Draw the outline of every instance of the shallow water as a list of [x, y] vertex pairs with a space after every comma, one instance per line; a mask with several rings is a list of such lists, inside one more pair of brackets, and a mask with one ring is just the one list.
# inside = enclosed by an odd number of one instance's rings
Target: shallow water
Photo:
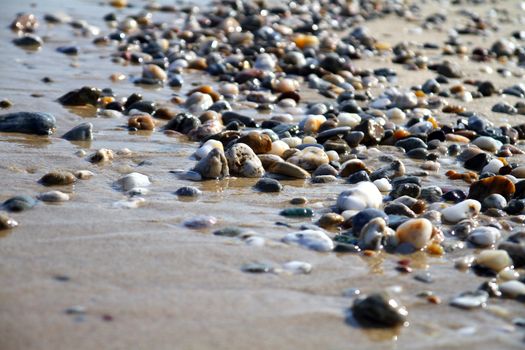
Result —
[[[525, 314], [521, 303], [492, 299], [489, 308], [465, 312], [448, 306], [449, 299], [462, 291], [476, 289], [484, 279], [453, 269], [453, 259], [472, 252], [460, 251], [436, 258], [423, 253], [412, 254], [414, 273], [429, 269], [436, 282], [426, 285], [394, 270], [400, 257], [382, 253], [370, 258], [355, 254], [317, 253], [279, 243], [278, 239], [308, 220], [283, 218], [277, 214], [295, 197], [306, 196], [316, 212], [313, 222], [333, 205], [338, 194], [350, 186], [343, 183], [314, 185], [302, 180], [284, 181], [285, 189], [280, 195], [256, 193], [251, 189], [256, 179], [234, 179], [193, 183], [178, 179], [170, 170], [192, 168], [195, 144], [182, 137], [170, 137], [160, 132], [127, 132], [125, 120], [95, 118], [92, 110], [65, 109], [54, 100], [64, 93], [82, 86], [111, 87], [119, 97], [138, 91], [146, 98], [170, 105], [172, 94], [184, 94], [193, 87], [187, 82], [180, 91], [168, 88], [148, 89], [134, 86], [129, 80], [113, 83], [108, 76], [119, 71], [131, 77], [140, 75], [141, 66], [118, 66], [109, 60], [114, 47], [94, 47], [91, 37], [83, 37], [66, 24], [51, 26], [42, 21], [43, 14], [62, 11], [76, 19], [83, 19], [107, 32], [102, 16], [116, 10], [93, 1], [42, 1], [32, 8], [29, 1], [9, 1], [2, 4], [0, 36], [0, 98], [13, 101], [12, 111], [30, 110], [51, 112], [57, 117], [58, 130], [51, 138], [0, 133], [0, 202], [16, 194], [34, 195], [49, 190], [36, 182], [45, 173], [55, 169], [92, 170], [96, 177], [57, 189], [73, 194], [71, 201], [61, 204], [40, 204], [32, 210], [12, 215], [21, 225], [0, 238], [0, 349], [91, 349], [95, 348], [260, 349], [291, 348], [313, 349], [378, 348], [522, 348], [523, 331], [512, 326], [511, 319]], [[341, 295], [349, 288], [358, 288], [364, 293], [401, 285], [400, 299], [409, 308], [409, 328], [375, 331], [359, 329], [352, 320], [345, 322], [352, 299]], [[153, 182], [143, 207], [130, 210], [113, 208], [113, 203], [126, 197], [111, 186], [116, 179], [132, 170], [148, 175]], [[41, 20], [38, 34], [46, 38], [44, 47], [37, 52], [26, 51], [10, 44], [15, 35], [6, 27], [19, 11], [31, 11]], [[418, 42], [444, 42], [447, 33], [406, 34], [406, 22], [392, 17], [387, 21], [366, 23], [374, 35], [394, 44], [405, 38]], [[240, 269], [244, 263], [267, 262], [277, 266], [291, 260], [307, 261], [315, 267], [310, 275], [245, 274]], [[359, 68], [392, 67], [398, 72], [400, 86], [422, 84], [433, 72], [410, 72], [379, 57], [354, 61]], [[268, 240], [266, 247], [252, 247], [237, 239], [212, 236], [213, 229], [235, 225], [252, 230]], [[131, 156], [117, 156], [112, 163], [96, 166], [75, 154], [82, 149], [89, 155], [99, 148], [131, 149]], [[76, 145], [60, 138], [63, 133], [85, 120], [94, 123], [94, 141]], [[497, 123], [517, 123], [523, 116], [503, 117], [490, 112], [490, 108], [501, 96], [474, 101], [467, 107], [484, 113]], [[216, 228], [195, 231], [183, 227], [183, 220], [203, 214], [218, 217]], [[172, 192], [184, 185], [194, 185], [204, 192], [197, 201], [180, 201]], [[440, 171], [423, 179], [423, 185], [446, 183], [445, 170], [459, 168], [459, 164], [443, 165]], [[57, 46], [76, 43], [82, 50], [75, 59], [55, 52]], [[415, 295], [430, 289], [444, 301], [441, 305], [432, 305]], [[483, 77], [480, 64], [462, 61], [467, 77]], [[500, 87], [509, 86], [523, 78], [502, 79], [495, 73], [489, 78]], [[212, 82], [207, 77], [195, 72], [184, 79], [195, 84]], [[86, 315], [67, 315], [63, 310], [79, 304], [87, 309]], [[301, 89], [309, 102], [325, 98], [307, 89]], [[369, 166], [379, 167], [378, 152], [370, 151]], [[464, 39], [489, 45], [495, 38], [468, 37]], [[416, 170], [420, 161], [403, 159], [409, 171]], [[434, 1], [423, 10], [430, 13], [440, 9]], [[501, 35], [516, 29], [516, 25], [502, 26]], [[133, 2], [138, 8], [123, 11], [133, 14], [147, 2]], [[450, 9], [451, 23], [462, 20]], [[56, 281], [56, 275], [71, 277], [69, 282]], [[170, 15], [155, 13], [155, 18], [170, 20]], [[514, 9], [514, 1], [505, 1], [501, 6]], [[483, 13], [489, 8], [472, 6], [471, 10]], [[274, 225], [277, 221], [290, 223], [292, 228]], [[47, 76], [55, 81], [49, 85], [40, 80]], [[113, 322], [102, 320], [111, 315]], [[506, 97], [512, 104], [518, 99]], [[35, 92], [43, 97], [31, 97]]]

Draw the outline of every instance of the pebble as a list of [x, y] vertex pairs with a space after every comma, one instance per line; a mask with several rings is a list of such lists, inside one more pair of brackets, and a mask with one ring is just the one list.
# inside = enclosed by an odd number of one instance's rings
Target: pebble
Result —
[[43, 42], [41, 38], [35, 35], [29, 34], [25, 34], [24, 36], [17, 38], [13, 39], [13, 43], [17, 46], [20, 46], [26, 48], [35, 49], [39, 48], [43, 46]]
[[13, 132], [29, 134], [44, 135], [51, 135], [56, 128], [56, 120], [54, 116], [48, 113], [40, 112], [15, 112], [6, 114], [0, 115], [0, 131], [5, 132]]
[[465, 219], [469, 219], [474, 217], [478, 215], [481, 209], [481, 204], [476, 200], [468, 199], [452, 206], [446, 208], [441, 211], [443, 219], [448, 222], [453, 224]]
[[338, 196], [337, 203], [338, 209], [342, 211], [349, 210], [362, 210], [368, 208], [379, 208], [382, 203], [382, 196], [377, 187], [372, 182], [360, 182], [352, 189], [343, 192]]
[[225, 156], [227, 160], [229, 171], [231, 175], [252, 178], [257, 178], [262, 177], [265, 173], [265, 171], [260, 160], [250, 147], [242, 143], [236, 143], [226, 151]]
[[203, 93], [197, 91], [190, 95], [184, 104], [187, 109], [191, 112], [195, 114], [201, 113], [205, 111], [213, 105], [213, 100], [211, 96], [207, 94]]
[[483, 208], [492, 208], [499, 209], [503, 210], [507, 205], [507, 200], [501, 195], [497, 193], [495, 193], [488, 196], [483, 200], [482, 205]]
[[488, 300], [489, 296], [487, 292], [482, 290], [480, 290], [473, 292], [467, 292], [463, 293], [456, 297], [451, 300], [450, 305], [463, 309], [473, 309], [483, 307], [485, 306]]
[[378, 188], [379, 191], [384, 192], [388, 192], [392, 190], [392, 186], [388, 180], [389, 179], [383, 178], [381, 178], [374, 181], [373, 180], [374, 185]]
[[496, 228], [487, 226], [488, 227], [480, 227], [475, 229], [469, 234], [468, 239], [472, 244], [478, 247], [485, 248], [494, 246], [501, 237], [500, 231]]
[[512, 265], [512, 260], [507, 252], [504, 250], [497, 249], [499, 250], [483, 250], [477, 257], [475, 261], [477, 265], [487, 268], [497, 273], [506, 268]]
[[401, 305], [398, 301], [386, 294], [376, 293], [365, 297], [360, 297], [355, 300], [351, 309], [353, 317], [363, 326], [369, 328], [374, 328], [397, 327], [405, 325], [407, 321], [407, 317], [408, 313], [405, 307]]
[[485, 136], [480, 136], [478, 137], [472, 141], [472, 145], [473, 144], [486, 151], [494, 153], [498, 151], [502, 146], [502, 142], [499, 141], [491, 137]]
[[20, 212], [29, 209], [33, 208], [38, 202], [30, 196], [26, 195], [20, 195], [18, 196], [12, 197], [6, 200], [2, 205], [2, 209], [12, 212]]
[[383, 219], [386, 222], [388, 222], [388, 217], [384, 211], [374, 208], [367, 208], [362, 210], [361, 210], [352, 217], [352, 230], [355, 235], [359, 235], [365, 225], [373, 219], [378, 217]]
[[518, 109], [506, 102], [499, 102], [492, 107], [491, 111], [498, 113], [501, 113], [510, 115], [514, 115], [518, 113]]
[[375, 217], [367, 222], [361, 229], [353, 231], [355, 232], [359, 232], [358, 239], [359, 237], [358, 244], [361, 249], [376, 250], [382, 249], [384, 243], [389, 236], [393, 236], [394, 232], [388, 227], [384, 218], [382, 217]]
[[45, 174], [39, 181], [44, 186], [67, 185], [73, 184], [77, 179], [75, 175], [70, 172], [64, 171], [56, 171]]
[[265, 263], [248, 263], [250, 264], [245, 264], [241, 267], [241, 271], [249, 273], [269, 273], [274, 272], [274, 268], [270, 265]]
[[282, 156], [284, 152], [291, 148], [285, 142], [281, 140], [277, 140], [277, 141], [272, 142], [272, 146], [270, 151], [267, 153], [273, 154], [278, 156]]
[[67, 201], [71, 198], [70, 197], [67, 193], [64, 193], [60, 191], [50, 191], [48, 192], [40, 193], [37, 198], [42, 201], [47, 202], [62, 202]]
[[201, 195], [202, 193], [198, 188], [191, 186], [185, 186], [178, 188], [175, 192], [175, 193], [177, 196], [188, 197], [197, 197]]
[[288, 217], [312, 217], [313, 213], [312, 209], [308, 208], [288, 208], [280, 211], [280, 215]]
[[396, 236], [400, 243], [408, 243], [412, 245], [415, 249], [422, 249], [429, 243], [432, 233], [433, 228], [432, 224], [429, 220], [421, 218], [422, 219], [411, 219], [402, 224], [397, 228], [396, 232]]
[[93, 154], [88, 157], [88, 160], [92, 163], [103, 163], [108, 162], [114, 159], [114, 154], [112, 150], [103, 148], [98, 150]]
[[269, 135], [263, 133], [255, 132], [249, 132], [249, 133], [240, 137], [236, 142], [241, 143], [248, 145], [252, 149], [255, 154], [260, 154], [270, 152], [272, 148], [272, 140]]
[[18, 222], [4, 213], [0, 213], [0, 230], [6, 230], [14, 228], [18, 226]]
[[91, 105], [96, 106], [97, 102], [101, 95], [101, 91], [98, 89], [86, 86], [82, 87], [83, 88], [73, 90], [61, 96], [58, 100], [62, 105], [69, 106], [78, 106]]
[[202, 159], [197, 163], [193, 169], [193, 171], [199, 174], [204, 178], [209, 179], [220, 179], [229, 176], [228, 162], [225, 156], [223, 150], [215, 148], [208, 153], [206, 157]]
[[510, 280], [512, 281], [507, 281], [500, 284], [499, 283], [499, 288], [502, 294], [506, 297], [515, 299], [521, 297], [521, 298], [525, 297], [525, 284], [519, 281], [515, 280]]
[[272, 193], [282, 192], [283, 187], [279, 181], [274, 179], [268, 178], [261, 178], [254, 186], [255, 189], [261, 192]]
[[295, 244], [300, 245], [312, 250], [323, 252], [328, 252], [334, 250], [334, 243], [328, 235], [322, 231], [310, 229], [286, 234], [282, 241], [288, 244]]
[[317, 169], [321, 165], [329, 163], [329, 159], [325, 152], [321, 149], [316, 147], [307, 147], [302, 150], [298, 152], [291, 157], [287, 159], [287, 162], [294, 164], [305, 170], [310, 171]]
[[65, 133], [62, 137], [63, 138], [70, 141], [88, 141], [93, 139], [93, 124], [88, 122], [87, 123], [83, 123], [76, 126], [69, 131]]
[[196, 216], [198, 217], [191, 218], [184, 221], [183, 224], [186, 227], [192, 229], [201, 229], [208, 228], [216, 224], [217, 223], [217, 219], [215, 217], [211, 216]]
[[309, 263], [301, 261], [290, 261], [282, 265], [283, 270], [291, 274], [307, 274], [311, 273], [312, 269], [312, 265]]
[[133, 189], [145, 187], [148, 187], [151, 183], [148, 176], [135, 172], [133, 172], [124, 176], [120, 178], [115, 182], [115, 186], [120, 190], [124, 192], [127, 192]]
[[496, 175], [482, 179], [473, 183], [470, 187], [468, 197], [470, 199], [474, 199], [478, 201], [482, 201], [490, 195], [495, 193], [502, 195], [506, 199], [510, 199], [515, 192], [515, 186], [513, 182], [506, 177], [500, 175]]
[[270, 166], [268, 170], [270, 173], [282, 175], [293, 178], [302, 179], [306, 179], [310, 178], [310, 174], [305, 170], [296, 165], [286, 162], [276, 162]]

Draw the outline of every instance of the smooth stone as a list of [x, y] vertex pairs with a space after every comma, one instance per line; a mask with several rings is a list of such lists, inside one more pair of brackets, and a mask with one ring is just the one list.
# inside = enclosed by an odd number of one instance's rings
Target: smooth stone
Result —
[[464, 162], [464, 166], [465, 168], [470, 170], [479, 171], [485, 167], [488, 163], [490, 161], [490, 157], [487, 153], [483, 152], [480, 153], [470, 158]]
[[372, 181], [377, 179], [384, 178], [391, 179], [405, 175], [406, 170], [404, 164], [399, 160], [395, 160], [389, 164], [374, 171], [370, 174], [370, 178]]
[[418, 185], [414, 183], [403, 183], [398, 185], [394, 185], [394, 189], [390, 192], [390, 196], [395, 199], [396, 198], [404, 196], [408, 196], [414, 198], [418, 198], [420, 195], [421, 191], [421, 187]]
[[280, 211], [280, 215], [287, 217], [312, 217], [313, 213], [312, 209], [308, 208], [287, 208]]
[[487, 301], [488, 301], [489, 295], [486, 291], [480, 290], [473, 292], [467, 292], [463, 293], [456, 297], [451, 300], [450, 305], [456, 307], [464, 309], [473, 309], [485, 306]]
[[38, 202], [30, 196], [26, 195], [21, 195], [17, 196], [7, 199], [2, 205], [2, 209], [12, 212], [20, 212], [29, 209], [33, 208]]
[[72, 56], [78, 55], [79, 51], [79, 48], [76, 46], [61, 46], [56, 49], [57, 52]]
[[425, 271], [414, 275], [414, 279], [420, 282], [430, 284], [434, 282], [434, 280], [432, 276], [429, 271]]
[[384, 192], [388, 192], [392, 190], [392, 186], [390, 182], [386, 178], [382, 178], [374, 181], [373, 180], [374, 186], [375, 184], [379, 191]]
[[343, 216], [336, 213], [327, 213], [322, 215], [319, 219], [317, 223], [318, 226], [325, 228], [332, 228], [338, 226], [339, 226], [344, 223], [345, 219]]
[[226, 237], [236, 237], [242, 235], [244, 231], [240, 228], [236, 227], [227, 227], [214, 231], [213, 233], [214, 235]]
[[437, 186], [428, 186], [430, 187], [425, 187], [421, 188], [420, 198], [425, 200], [430, 203], [437, 202], [441, 201], [441, 198], [443, 194], [441, 188]]
[[321, 165], [329, 163], [329, 158], [323, 150], [319, 148], [310, 146], [305, 148], [297, 153], [291, 157], [287, 159], [287, 162], [294, 164], [305, 170], [310, 171], [317, 169]]
[[388, 217], [386, 213], [381, 210], [373, 208], [367, 208], [360, 211], [352, 217], [352, 230], [355, 235], [359, 235], [364, 226], [370, 221], [375, 218], [382, 218], [386, 222], [388, 222]]
[[203, 178], [214, 179], [218, 179], [229, 176], [229, 171], [228, 162], [222, 150], [215, 148], [210, 151], [206, 157], [202, 159], [197, 163], [193, 169], [193, 171], [199, 173]]
[[381, 294], [377, 293], [365, 297], [361, 297], [355, 300], [351, 309], [353, 317], [363, 326], [369, 328], [386, 328], [402, 326], [407, 322], [407, 317], [408, 313], [405, 307], [403, 306], [397, 301], [386, 294]]
[[281, 192], [283, 188], [283, 187], [279, 181], [274, 179], [268, 178], [261, 178], [254, 186], [255, 189], [260, 191], [261, 192], [272, 193]]
[[54, 116], [48, 113], [40, 112], [16, 112], [0, 115], [0, 132], [12, 132], [41, 135], [51, 135], [56, 128], [56, 120]]
[[290, 261], [282, 265], [282, 269], [287, 272], [291, 274], [309, 274], [312, 270], [312, 266], [310, 263], [299, 261]]
[[211, 139], [205, 142], [202, 146], [198, 148], [194, 155], [197, 159], [201, 159], [206, 157], [214, 148], [220, 149], [222, 151], [224, 150], [223, 145], [220, 141]]
[[14, 228], [18, 226], [18, 222], [4, 213], [0, 213], [0, 230], [6, 230]]
[[270, 166], [268, 170], [271, 173], [282, 175], [293, 178], [302, 179], [306, 179], [310, 178], [310, 174], [305, 170], [296, 165], [286, 162], [276, 162]]
[[290, 204], [295, 205], [304, 205], [308, 203], [308, 199], [305, 197], [295, 197], [290, 200]]
[[164, 130], [173, 130], [179, 132], [183, 134], [189, 134], [193, 130], [197, 129], [201, 124], [200, 120], [196, 116], [186, 113], [179, 113], [165, 125]]
[[39, 181], [44, 186], [67, 185], [73, 184], [77, 179], [75, 175], [70, 172], [66, 171], [56, 171], [45, 174]]
[[265, 171], [260, 160], [254, 152], [248, 145], [241, 143], [236, 143], [226, 151], [225, 156], [227, 160], [229, 170], [231, 175], [252, 178], [257, 178], [262, 177], [265, 173]]
[[488, 163], [481, 171], [481, 173], [491, 173], [498, 174], [500, 169], [501, 168], [505, 165], [498, 159], [493, 159], [488, 162]]
[[210, 227], [216, 224], [217, 223], [217, 219], [215, 217], [211, 216], [199, 216], [197, 217], [185, 220], [183, 223], [184, 226], [191, 229], [202, 229]]
[[337, 179], [335, 176], [331, 175], [318, 175], [320, 176], [316, 176], [312, 177], [311, 182], [315, 184], [319, 184], [332, 183], [337, 181]]
[[375, 121], [369, 119], [362, 122], [353, 129], [355, 131], [359, 131], [363, 132], [364, 136], [362, 143], [367, 146], [373, 146], [378, 144], [382, 139], [385, 133], [384, 128], [380, 124]]
[[370, 182], [370, 180], [369, 176], [367, 172], [363, 170], [361, 170], [349, 176], [347, 180], [347, 183], [352, 184], [356, 184], [362, 182]]
[[471, 243], [478, 247], [485, 248], [489, 247], [494, 246], [501, 237], [500, 231], [496, 228], [487, 226], [488, 227], [479, 227], [475, 229], [469, 234], [468, 239]]
[[185, 187], [181, 187], [176, 190], [175, 193], [177, 196], [188, 197], [196, 197], [202, 194], [202, 193], [198, 188], [191, 186], [183, 186]]
[[190, 112], [197, 114], [201, 113], [205, 111], [213, 105], [213, 100], [211, 96], [207, 94], [199, 92], [195, 92], [189, 96], [184, 105]]
[[115, 182], [115, 186], [122, 191], [127, 192], [133, 189], [137, 188], [146, 187], [150, 185], [151, 183], [148, 176], [135, 172], [133, 172], [124, 176], [120, 178]]
[[452, 206], [446, 208], [441, 211], [443, 219], [448, 222], [453, 224], [465, 219], [469, 219], [474, 217], [479, 214], [481, 208], [481, 204], [476, 200], [468, 199]]
[[415, 249], [422, 249], [429, 243], [432, 233], [433, 228], [432, 224], [429, 220], [422, 218], [418, 219], [411, 219], [405, 222], [398, 227], [396, 231], [396, 237], [400, 243], [408, 243], [412, 245]]
[[511, 298], [515, 298], [524, 297], [525, 295], [525, 284], [519, 281], [515, 280], [510, 280], [512, 281], [507, 281], [500, 284], [499, 283], [499, 288], [502, 293], [505, 297]]
[[112, 150], [103, 148], [98, 150], [93, 154], [88, 157], [88, 160], [92, 163], [101, 163], [108, 162], [114, 159], [114, 153]]
[[388, 227], [386, 222], [383, 217], [375, 217], [367, 222], [359, 231], [359, 239], [358, 244], [360, 249], [379, 250], [383, 248], [383, 242], [387, 236], [391, 236], [394, 234], [393, 230]]
[[503, 196], [506, 200], [509, 200], [515, 192], [516, 189], [514, 184], [511, 180], [504, 176], [498, 175], [484, 178], [471, 184], [469, 190], [468, 199], [474, 199], [478, 201], [482, 201], [490, 195], [493, 194], [499, 194]]
[[511, 171], [511, 175], [512, 175], [517, 178], [525, 178], [525, 166], [518, 166]]
[[50, 191], [48, 192], [40, 193], [37, 198], [42, 201], [47, 202], [62, 202], [67, 201], [71, 198], [70, 197], [69, 195], [60, 191]]
[[499, 102], [494, 105], [491, 109], [492, 112], [501, 113], [510, 115], [514, 115], [518, 113], [518, 109], [506, 102]]
[[339, 194], [336, 204], [339, 210], [343, 211], [348, 210], [362, 210], [368, 208], [379, 208], [382, 204], [382, 197], [381, 193], [375, 185], [371, 182], [360, 182], [353, 188]]
[[66, 106], [78, 106], [91, 105], [96, 106], [97, 102], [101, 95], [101, 90], [95, 88], [84, 86], [84, 87], [69, 92], [58, 98], [58, 102]]
[[247, 134], [240, 137], [237, 141], [237, 143], [242, 143], [248, 145], [252, 149], [255, 154], [260, 154], [269, 152], [272, 148], [272, 141], [269, 135], [263, 133], [257, 132], [251, 132]]
[[478, 265], [489, 269], [497, 273], [506, 268], [512, 265], [512, 260], [506, 250], [497, 249], [499, 250], [484, 250], [476, 257], [475, 261]]
[[274, 269], [271, 265], [263, 263], [248, 263], [250, 264], [245, 264], [241, 267], [241, 271], [249, 273], [269, 273], [274, 271]]
[[312, 176], [323, 176], [327, 175], [332, 176], [337, 176], [338, 174], [338, 172], [332, 165], [328, 164], [324, 164], [320, 166], [312, 173]]
[[497, 193], [495, 193], [488, 196], [483, 200], [482, 205], [483, 208], [492, 208], [499, 209], [503, 210], [507, 205], [507, 200], [501, 195]]
[[340, 169], [339, 174], [342, 177], [347, 177], [359, 171], [364, 170], [369, 173], [370, 172], [367, 167], [365, 163], [362, 160], [358, 159], [350, 159], [342, 164]]
[[386, 214], [391, 215], [398, 215], [405, 216], [410, 218], [414, 218], [417, 216], [409, 207], [402, 203], [390, 202], [385, 206], [384, 210]]
[[92, 140], [93, 138], [93, 124], [88, 122], [87, 123], [83, 123], [76, 126], [62, 136], [62, 138], [63, 138], [70, 141], [85, 141]]
[[322, 231], [307, 229], [309, 230], [300, 231], [286, 234], [282, 241], [288, 244], [295, 244], [300, 245], [312, 250], [323, 252], [328, 252], [334, 250], [334, 243], [328, 235]]
[[351, 131], [345, 136], [344, 140], [347, 142], [348, 146], [354, 148], [358, 146], [364, 138], [365, 134], [361, 131]]
[[395, 145], [396, 147], [400, 147], [404, 149], [407, 153], [408, 152], [412, 150], [420, 148], [427, 149], [428, 146], [427, 146], [425, 142], [418, 138], [414, 137], [407, 137], [409, 138], [402, 139], [396, 142]]
[[270, 151], [267, 153], [273, 154], [279, 156], [283, 156], [284, 152], [291, 148], [288, 145], [288, 144], [281, 140], [277, 140], [273, 142], [272, 141], [272, 146]]
[[24, 36], [17, 38], [13, 39], [13, 43], [17, 46], [31, 48], [38, 48], [42, 46], [43, 42], [41, 38], [35, 35], [29, 34], [25, 34]]
[[493, 153], [497, 151], [502, 147], [503, 143], [491, 137], [485, 136], [479, 136], [471, 142], [473, 144], [486, 151], [491, 152]]

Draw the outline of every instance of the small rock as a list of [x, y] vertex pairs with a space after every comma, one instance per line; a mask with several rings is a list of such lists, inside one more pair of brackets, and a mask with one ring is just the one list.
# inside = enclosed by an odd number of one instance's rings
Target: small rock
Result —
[[306, 262], [298, 261], [291, 261], [286, 263], [282, 265], [283, 270], [289, 273], [294, 274], [309, 274], [312, 270], [312, 265]]
[[51, 135], [56, 128], [56, 120], [54, 116], [48, 113], [38, 112], [16, 112], [0, 115], [0, 132], [14, 132], [41, 135]]
[[21, 195], [10, 198], [3, 203], [2, 206], [3, 209], [12, 212], [20, 212], [29, 209], [33, 208], [37, 203], [37, 201], [31, 197], [27, 195]]
[[268, 170], [271, 173], [282, 175], [289, 177], [300, 179], [305, 179], [310, 178], [310, 174], [305, 170], [296, 165], [286, 162], [276, 162], [270, 166]]
[[488, 177], [475, 182], [470, 186], [468, 198], [470, 199], [474, 199], [478, 201], [482, 201], [490, 195], [495, 193], [502, 195], [505, 199], [509, 200], [515, 192], [515, 186], [513, 182], [506, 177], [499, 175]]
[[145, 187], [149, 186], [151, 183], [148, 176], [135, 172], [133, 172], [122, 177], [115, 182], [115, 186], [122, 191], [127, 192], [133, 189]]
[[512, 265], [512, 261], [508, 253], [504, 250], [483, 250], [478, 256], [475, 261], [477, 265], [490, 269], [497, 273], [504, 269], [504, 268], [508, 267]]
[[83, 123], [75, 127], [63, 135], [62, 138], [63, 138], [70, 141], [85, 141], [92, 140], [93, 138], [93, 124], [88, 122], [89, 123]]
[[38, 195], [38, 199], [45, 202], [62, 202], [67, 201], [71, 198], [70, 197], [69, 195], [60, 191], [51, 191], [43, 193], [42, 193]]
[[98, 150], [93, 154], [88, 157], [88, 160], [92, 163], [103, 163], [108, 162], [114, 159], [114, 154], [112, 150], [103, 148]]
[[465, 219], [469, 219], [475, 217], [480, 212], [481, 208], [481, 204], [476, 200], [468, 199], [452, 206], [446, 208], [441, 211], [443, 219], [447, 222], [452, 223], [456, 223], [460, 221]]
[[312, 230], [305, 230], [287, 234], [282, 240], [284, 243], [291, 244], [297, 244], [305, 247], [309, 249], [317, 251], [324, 252], [332, 251], [334, 247], [334, 244], [331, 238], [322, 231]]
[[467, 292], [463, 293], [456, 297], [451, 300], [450, 305], [453, 306], [464, 309], [473, 309], [485, 306], [488, 300], [489, 296], [487, 292], [482, 290], [480, 290], [473, 292]]
[[96, 106], [97, 102], [101, 95], [101, 90], [99, 89], [85, 86], [80, 89], [73, 90], [60, 97], [58, 100], [62, 105], [69, 106], [78, 106], [91, 105]]
[[242, 143], [236, 143], [231, 148], [226, 151], [225, 156], [227, 160], [230, 173], [237, 176], [252, 178], [262, 177], [264, 175], [265, 171], [260, 160], [252, 150], [250, 147]]
[[308, 208], [286, 208], [288, 209], [283, 209], [280, 213], [280, 215], [288, 217], [312, 217], [313, 213], [312, 209]]
[[522, 297], [522, 299], [525, 295], [525, 284], [519, 281], [515, 280], [510, 280], [512, 281], [507, 281], [500, 284], [499, 287], [500, 290], [505, 297], [512, 298], [514, 299]]
[[396, 231], [396, 235], [400, 243], [408, 243], [412, 245], [415, 249], [422, 249], [429, 243], [432, 233], [433, 228], [432, 224], [429, 220], [421, 218], [422, 219], [412, 219], [407, 221], [399, 226]]
[[372, 182], [360, 182], [352, 189], [342, 192], [338, 197], [337, 202], [337, 206], [341, 211], [350, 210], [362, 210], [368, 208], [379, 208], [382, 203], [382, 196], [377, 187]]
[[42, 177], [39, 181], [42, 185], [46, 186], [65, 185], [69, 185], [74, 183], [77, 179], [73, 173], [65, 171], [55, 171], [47, 174]]
[[0, 230], [5, 230], [14, 228], [18, 226], [18, 222], [13, 219], [6, 214], [2, 213], [0, 213]]
[[217, 223], [217, 219], [215, 217], [211, 216], [199, 216], [197, 217], [185, 220], [183, 223], [184, 226], [191, 229], [202, 229], [210, 227], [216, 224]]
[[493, 227], [487, 227], [480, 227], [475, 229], [469, 234], [468, 239], [471, 243], [478, 247], [485, 248], [489, 247], [494, 246], [501, 237], [501, 234], [499, 230]]
[[214, 179], [218, 179], [229, 176], [228, 162], [224, 154], [220, 149], [215, 148], [209, 152], [207, 156], [199, 161], [195, 166], [193, 170], [198, 173], [204, 178]]
[[186, 197], [198, 197], [202, 193], [198, 188], [191, 186], [183, 186], [185, 187], [181, 187], [175, 191], [175, 193], [177, 196]]
[[351, 309], [353, 317], [364, 327], [377, 328], [381, 328], [403, 326], [407, 321], [408, 311], [398, 301], [385, 294], [372, 294], [368, 296], [356, 299]]
[[262, 178], [255, 184], [254, 188], [262, 192], [272, 193], [273, 192], [281, 192], [283, 188], [279, 181], [269, 178]]

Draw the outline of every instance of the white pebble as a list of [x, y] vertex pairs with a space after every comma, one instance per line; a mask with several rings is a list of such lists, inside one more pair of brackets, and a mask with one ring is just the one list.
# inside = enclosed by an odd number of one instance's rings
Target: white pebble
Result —
[[349, 113], [343, 112], [338, 115], [338, 121], [339, 119], [338, 126], [340, 127], [345, 126], [354, 127], [360, 124], [361, 120], [361, 118], [358, 114], [354, 113]]
[[45, 192], [38, 195], [38, 199], [45, 202], [62, 202], [67, 201], [71, 198], [70, 197], [69, 195], [60, 191], [48, 191], [50, 192]]
[[268, 153], [280, 156], [282, 156], [284, 152], [290, 148], [286, 143], [280, 140], [277, 140], [272, 143], [272, 147], [271, 149]]
[[126, 175], [117, 180], [115, 184], [119, 189], [126, 192], [136, 188], [149, 186], [151, 183], [148, 176], [138, 173], [134, 172]]
[[291, 244], [295, 244], [303, 246], [309, 249], [317, 251], [326, 252], [333, 250], [334, 244], [330, 237], [322, 231], [314, 230], [305, 230], [287, 234], [282, 240], [284, 243]]
[[337, 202], [337, 206], [341, 211], [350, 210], [362, 210], [366, 208], [379, 208], [382, 203], [382, 195], [378, 188], [371, 182], [360, 182], [352, 189], [342, 192], [338, 197]]
[[202, 145], [202, 146], [198, 148], [194, 155], [197, 159], [201, 159], [207, 156], [209, 152], [215, 148], [217, 148], [223, 151], [224, 151], [223, 145], [220, 141], [211, 139], [207, 141]]
[[490, 269], [496, 272], [498, 272], [512, 265], [512, 261], [510, 257], [507, 252], [508, 251], [502, 250], [483, 250], [478, 256], [475, 261], [479, 265]]
[[284, 264], [283, 265], [283, 270], [284, 270], [292, 274], [309, 274], [312, 270], [312, 266], [310, 263], [299, 261], [291, 261]]
[[381, 179], [378, 179], [373, 182], [379, 190], [379, 191], [384, 192], [389, 192], [392, 190], [392, 186], [388, 180], [389, 179], [383, 178], [379, 178]]
[[452, 206], [446, 208], [441, 211], [444, 220], [450, 223], [456, 223], [464, 219], [474, 218], [480, 212], [481, 204], [476, 200], [468, 199]]
[[497, 174], [499, 173], [499, 169], [504, 166], [503, 162], [502, 162], [498, 159], [493, 159], [482, 169], [481, 173], [488, 173], [486, 172]]

